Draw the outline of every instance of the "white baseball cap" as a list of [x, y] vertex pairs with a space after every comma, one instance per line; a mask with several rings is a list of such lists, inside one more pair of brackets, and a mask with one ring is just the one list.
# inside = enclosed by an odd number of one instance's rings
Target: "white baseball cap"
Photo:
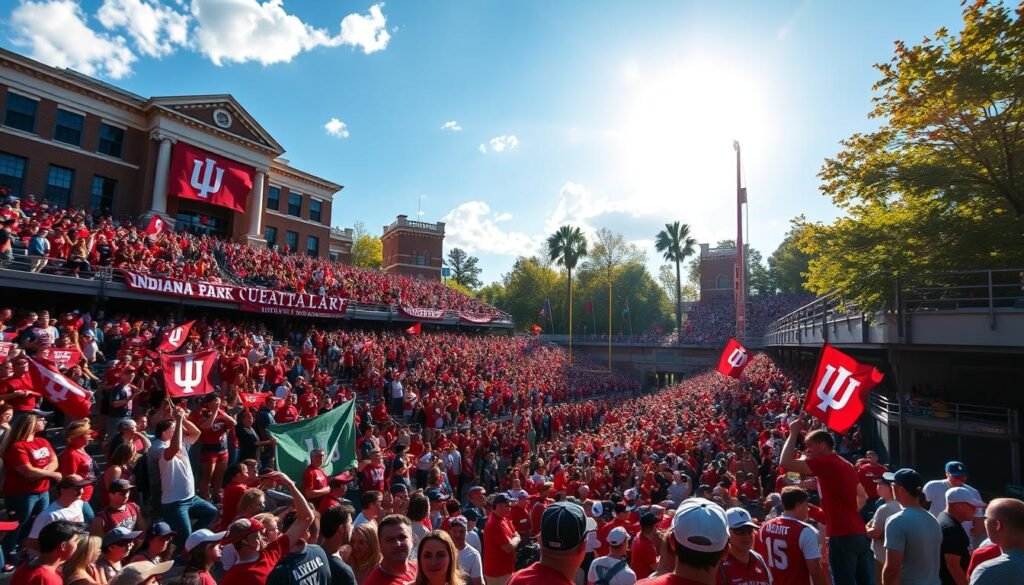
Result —
[[964, 503], [970, 504], [977, 508], [983, 508], [987, 506], [976, 494], [966, 487], [959, 486], [948, 489], [946, 493], [946, 498], [947, 504]]
[[619, 526], [610, 531], [606, 538], [607, 541], [610, 546], [619, 546], [625, 543], [628, 539], [629, 535], [625, 528]]
[[755, 529], [759, 527], [753, 520], [750, 514], [746, 509], [739, 507], [734, 507], [729, 509], [725, 512], [729, 530], [736, 530], [745, 526], [753, 527]]
[[703, 498], [692, 498], [684, 501], [679, 507], [673, 518], [672, 525], [673, 534], [678, 544], [688, 549], [699, 552], [719, 552], [724, 550], [729, 540], [728, 526], [725, 511], [718, 505], [713, 502]]
[[218, 542], [222, 540], [226, 534], [226, 532], [215, 533], [208, 529], [199, 529], [199, 530], [192, 532], [186, 540], [184, 548], [185, 552], [189, 552], [201, 544], [209, 542]]
[[591, 511], [591, 515], [596, 518], [603, 516], [603, 507], [602, 502], [598, 501], [592, 504]]

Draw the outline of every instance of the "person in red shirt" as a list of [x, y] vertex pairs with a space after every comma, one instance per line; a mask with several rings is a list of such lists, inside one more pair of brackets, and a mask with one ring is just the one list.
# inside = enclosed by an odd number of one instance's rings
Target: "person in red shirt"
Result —
[[867, 451], [864, 460], [860, 461], [856, 467], [857, 476], [867, 495], [867, 501], [861, 511], [866, 523], [873, 516], [879, 496], [877, 489], [876, 481], [888, 470], [885, 466], [879, 463], [876, 451]]
[[258, 521], [247, 518], [242, 518], [231, 523], [223, 540], [223, 544], [234, 544], [238, 560], [224, 575], [221, 581], [221, 585], [266, 585], [267, 579], [271, 571], [280, 559], [289, 552], [292, 546], [305, 536], [314, 519], [313, 512], [301, 490], [291, 479], [281, 472], [274, 472], [263, 477], [288, 488], [292, 495], [292, 502], [296, 512], [295, 521], [288, 527], [287, 531], [272, 542], [267, 543], [263, 535], [264, 527]]
[[59, 481], [63, 475], [57, 471], [58, 461], [55, 450], [49, 442], [40, 435], [45, 428], [48, 413], [32, 410], [17, 418], [4, 441], [3, 461], [5, 470], [3, 488], [7, 509], [12, 513], [13, 519], [20, 523], [18, 530], [12, 530], [5, 535], [3, 540], [4, 558], [13, 559], [14, 548], [27, 534], [31, 525], [30, 519], [48, 506], [50, 481]]
[[[68, 446], [59, 456], [58, 470], [63, 475], [70, 475], [74, 474], [94, 482], [97, 478], [97, 470], [92, 458], [85, 450], [93, 433], [89, 419], [71, 422], [66, 428]], [[82, 495], [83, 507], [83, 516], [86, 524], [90, 524], [95, 517], [94, 511], [89, 503], [95, 487], [91, 484], [84, 487]]]
[[763, 557], [753, 550], [757, 525], [746, 510], [736, 506], [726, 511], [726, 518], [729, 526], [730, 540], [729, 552], [720, 565], [718, 585], [771, 585], [772, 577], [768, 566]]
[[780, 463], [786, 470], [817, 477], [822, 509], [826, 517], [826, 534], [828, 538], [829, 564], [835, 585], [869, 584], [873, 582], [874, 562], [864, 522], [859, 514], [867, 495], [852, 464], [834, 452], [835, 441], [826, 429], [820, 429], [810, 432], [805, 438], [805, 455], [798, 460], [795, 456], [797, 439], [804, 428], [803, 421], [798, 418], [790, 424], [788, 437], [783, 447]]
[[78, 524], [68, 521], [60, 520], [46, 525], [40, 532], [38, 540], [39, 557], [33, 561], [19, 565], [12, 575], [10, 585], [62, 585], [63, 581], [59, 572], [61, 565], [73, 555], [77, 549], [79, 536], [82, 532]]
[[798, 486], [788, 486], [781, 492], [781, 500], [784, 511], [782, 515], [765, 522], [759, 529], [755, 546], [768, 563], [774, 585], [824, 585], [828, 582], [822, 562], [817, 530], [806, 523], [810, 512], [810, 506], [807, 492]]
[[[221, 409], [221, 400], [218, 395], [211, 393], [202, 397], [203, 406], [194, 413], [192, 421], [201, 431], [199, 441], [201, 446], [200, 463], [200, 476], [198, 486], [198, 494], [202, 499], [216, 503], [222, 501], [219, 492], [222, 485], [229, 458], [228, 452], [227, 433], [237, 424], [234, 419]], [[211, 499], [211, 486], [213, 486], [213, 498]]]
[[379, 524], [377, 530], [381, 559], [380, 564], [370, 572], [361, 585], [408, 585], [415, 581], [418, 571], [418, 566], [416, 562], [409, 559], [413, 540], [411, 522], [407, 517], [395, 513], [382, 519]]
[[666, 554], [675, 556], [675, 565], [672, 572], [657, 577], [644, 580], [644, 585], [716, 585], [720, 565], [725, 558], [729, 543], [729, 534], [724, 509], [709, 500], [694, 497], [684, 501], [679, 507], [674, 517], [671, 530], [667, 536]]
[[573, 585], [576, 573], [586, 555], [587, 533], [595, 528], [593, 519], [588, 519], [582, 507], [577, 504], [569, 502], [557, 502], [546, 508], [541, 519], [540, 548], [540, 560], [513, 574], [507, 585]]
[[310, 463], [304, 471], [302, 485], [303, 493], [307, 500], [315, 506], [319, 505], [321, 498], [327, 495], [330, 490], [328, 483], [328, 477], [322, 468], [324, 464], [325, 456], [325, 450], [317, 448], [310, 451]]
[[515, 569], [515, 551], [521, 541], [521, 537], [517, 532], [510, 519], [512, 506], [516, 501], [503, 493], [499, 493], [494, 498], [492, 503], [493, 509], [489, 515], [484, 531], [484, 537], [483, 574], [486, 585], [506, 585]]
[[658, 552], [661, 547], [661, 539], [658, 534], [658, 520], [655, 514], [648, 512], [641, 516], [640, 521], [641, 532], [633, 539], [630, 557], [630, 567], [634, 572], [638, 580], [647, 578], [658, 566]]
[[243, 494], [249, 489], [250, 473], [254, 474], [255, 470], [250, 470], [246, 463], [238, 463], [228, 469], [227, 474], [228, 485], [224, 489], [220, 523], [216, 526], [217, 530], [225, 530], [227, 526], [236, 516], [239, 502]]

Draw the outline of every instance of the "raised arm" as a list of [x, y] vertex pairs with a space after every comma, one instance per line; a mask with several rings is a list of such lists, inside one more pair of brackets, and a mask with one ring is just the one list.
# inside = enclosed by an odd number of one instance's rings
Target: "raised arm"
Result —
[[798, 438], [804, 427], [802, 420], [798, 418], [789, 424], [789, 433], [783, 447], [780, 459], [780, 465], [788, 471], [797, 472], [805, 476], [810, 476], [814, 474], [807, 462], [801, 459], [796, 459], [795, 455]]

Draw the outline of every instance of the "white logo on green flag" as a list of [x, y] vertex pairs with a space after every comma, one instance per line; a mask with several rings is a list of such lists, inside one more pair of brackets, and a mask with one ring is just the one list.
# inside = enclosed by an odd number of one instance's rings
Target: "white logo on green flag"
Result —
[[277, 468], [292, 479], [301, 479], [303, 473], [310, 461], [310, 452], [317, 447], [323, 449], [326, 455], [323, 470], [329, 477], [355, 467], [357, 463], [355, 445], [354, 413], [355, 401], [351, 400], [344, 404], [314, 418], [288, 423], [272, 425], [266, 430], [277, 440], [276, 449]]

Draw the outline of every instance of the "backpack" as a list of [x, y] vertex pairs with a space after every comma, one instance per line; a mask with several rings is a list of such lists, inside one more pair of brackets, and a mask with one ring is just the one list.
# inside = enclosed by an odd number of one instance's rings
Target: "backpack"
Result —
[[595, 572], [599, 574], [598, 579], [595, 583], [595, 585], [609, 585], [614, 577], [624, 569], [626, 568], [626, 560], [623, 559], [605, 571], [603, 575], [601, 575], [600, 567], [595, 567]]

